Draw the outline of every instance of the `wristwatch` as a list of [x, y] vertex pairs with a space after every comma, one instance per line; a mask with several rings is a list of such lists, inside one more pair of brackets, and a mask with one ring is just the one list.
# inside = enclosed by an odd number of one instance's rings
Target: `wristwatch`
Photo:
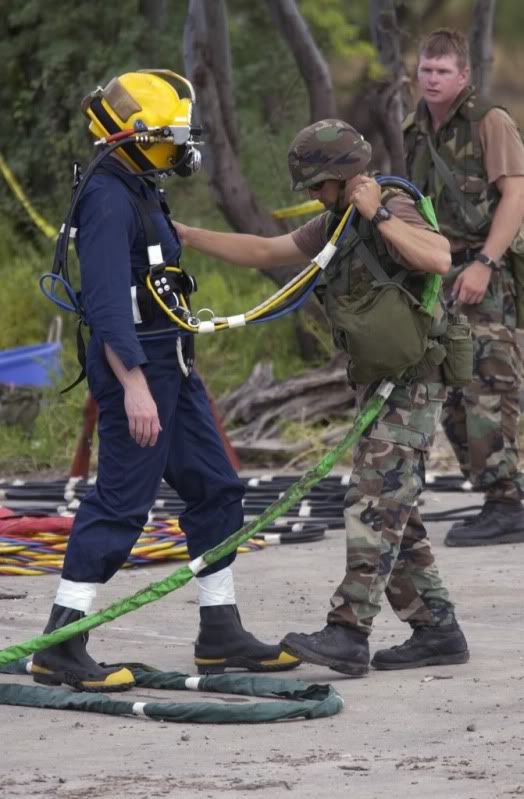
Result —
[[373, 225], [377, 225], [384, 221], [391, 219], [393, 215], [391, 211], [384, 206], [380, 205], [379, 206], [374, 216], [370, 220]]
[[487, 266], [494, 271], [498, 271], [500, 268], [496, 261], [495, 261], [485, 254], [481, 252], [477, 254], [474, 259]]

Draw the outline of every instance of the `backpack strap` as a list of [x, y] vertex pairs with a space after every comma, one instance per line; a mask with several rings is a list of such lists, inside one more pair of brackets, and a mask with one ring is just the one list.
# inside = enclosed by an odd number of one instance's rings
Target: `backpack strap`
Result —
[[486, 227], [486, 220], [476, 207], [471, 203], [460, 189], [453, 174], [445, 162], [438, 153], [433, 143], [430, 134], [427, 138], [428, 147], [436, 170], [442, 180], [450, 192], [453, 198], [457, 203], [458, 207], [462, 209], [467, 223], [474, 233], [481, 233]]
[[[394, 275], [390, 276], [386, 273], [379, 261], [371, 251], [364, 241], [369, 240], [378, 240], [377, 243], [382, 245], [383, 241], [378, 232], [367, 219], [360, 217], [358, 224], [358, 232], [355, 240], [354, 247], [356, 253], [361, 259], [367, 269], [373, 277], [379, 284], [388, 283], [396, 283], [401, 286], [408, 274], [408, 270], [400, 266], [398, 270]], [[382, 195], [382, 199], [387, 202], [386, 196], [391, 194], [387, 192]]]

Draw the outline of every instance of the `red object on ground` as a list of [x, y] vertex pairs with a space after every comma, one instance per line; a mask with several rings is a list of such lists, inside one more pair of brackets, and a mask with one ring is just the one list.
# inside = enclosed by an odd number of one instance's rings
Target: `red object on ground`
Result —
[[40, 532], [66, 533], [70, 531], [74, 520], [74, 517], [48, 516], [39, 516], [35, 517], [27, 516], [18, 516], [14, 512], [0, 506], [0, 536], [5, 537], [11, 536], [16, 537], [21, 535], [32, 534]]
[[89, 474], [89, 466], [92, 448], [92, 442], [98, 415], [98, 406], [92, 395], [88, 391], [83, 411], [83, 425], [71, 467], [70, 472], [70, 477], [81, 477], [86, 479]]
[[[86, 479], [89, 475], [89, 467], [92, 448], [92, 442], [98, 415], [98, 407], [92, 395], [88, 392], [83, 412], [83, 425], [71, 467], [70, 472], [70, 477], [80, 477]], [[209, 401], [213, 417], [229, 460], [234, 469], [238, 471], [241, 467], [238, 456], [230, 441], [220, 418], [215, 401], [206, 387], [206, 391]]]

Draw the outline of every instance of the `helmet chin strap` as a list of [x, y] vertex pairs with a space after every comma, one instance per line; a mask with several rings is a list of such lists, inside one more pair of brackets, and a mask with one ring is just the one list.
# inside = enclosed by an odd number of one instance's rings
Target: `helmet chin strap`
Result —
[[347, 208], [349, 204], [346, 198], [346, 181], [339, 181], [338, 188], [336, 203], [336, 213], [344, 213]]
[[165, 178], [176, 174], [181, 177], [186, 177], [190, 176], [199, 170], [201, 166], [201, 153], [191, 144], [183, 146], [181, 157], [169, 167], [165, 168], [153, 168], [145, 170], [132, 170], [134, 174], [140, 177], [156, 177]]

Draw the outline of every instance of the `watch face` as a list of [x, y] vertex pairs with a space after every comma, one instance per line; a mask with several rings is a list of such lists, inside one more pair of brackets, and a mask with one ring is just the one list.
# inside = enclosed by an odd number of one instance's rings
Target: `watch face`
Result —
[[392, 217], [392, 213], [386, 208], [381, 205], [377, 210], [377, 211], [372, 221], [376, 224], [381, 223], [379, 222], [388, 220]]

